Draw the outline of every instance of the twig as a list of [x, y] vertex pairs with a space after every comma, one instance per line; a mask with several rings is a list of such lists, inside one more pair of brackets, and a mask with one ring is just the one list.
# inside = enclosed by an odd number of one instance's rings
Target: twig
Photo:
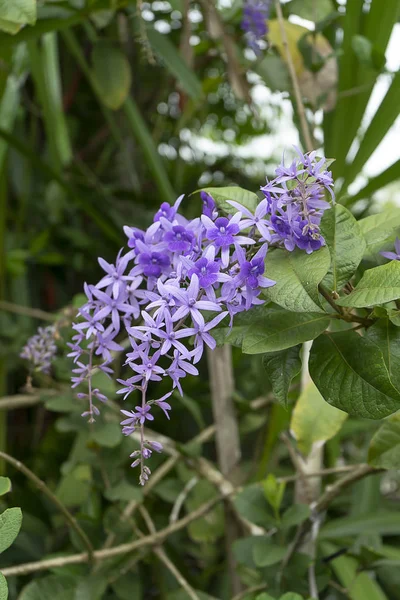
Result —
[[88, 537], [79, 525], [74, 517], [62, 503], [53, 493], [42, 480], [35, 475], [31, 470], [22, 463], [4, 452], [0, 451], [0, 458], [1, 458], [10, 464], [16, 469], [21, 472], [39, 488], [43, 493], [57, 508], [64, 516], [66, 520], [75, 531], [80, 538], [87, 549], [88, 553], [88, 561], [93, 563], [94, 556], [93, 547]]
[[172, 523], [176, 522], [178, 519], [180, 511], [186, 499], [190, 492], [197, 483], [199, 479], [194, 475], [187, 483], [184, 487], [182, 491], [177, 497], [173, 506], [172, 510], [170, 514], [169, 522]]
[[264, 591], [266, 588], [267, 590], [267, 586], [265, 583], [263, 584], [256, 585], [254, 586], [246, 589], [233, 597], [232, 600], [241, 600], [251, 594]]
[[41, 402], [46, 395], [49, 398], [55, 397], [61, 392], [58, 390], [42, 390], [37, 394], [18, 394], [10, 396], [5, 396], [0, 399], [0, 411], [5, 410], [11, 410], [20, 408], [24, 408], [29, 406], [33, 406]]
[[[170, 560], [165, 551], [162, 547], [154, 547], [153, 550], [154, 554], [160, 559], [175, 578], [180, 585], [187, 593], [189, 597], [193, 600], [200, 600], [198, 595], [189, 583], [180, 572], [171, 560]], [[144, 506], [140, 506], [140, 511], [148, 527], [151, 534], [155, 534], [156, 530], [153, 522], [148, 512]]]
[[347, 475], [343, 477], [333, 484], [327, 487], [324, 492], [315, 504], [314, 509], [317, 513], [321, 512], [327, 509], [331, 503], [345, 488], [363, 478], [383, 471], [383, 469], [378, 469], [367, 464], [362, 464], [355, 468]]
[[[226, 498], [220, 495], [205, 503], [191, 513], [179, 520], [154, 534], [149, 535], [129, 543], [122, 544], [111, 548], [95, 551], [93, 555], [96, 561], [104, 560], [110, 558], [130, 553], [138, 549], [155, 545], [162, 543], [168, 537], [174, 533], [184, 528], [192, 522], [200, 518], [214, 508], [217, 503]], [[87, 563], [89, 559], [88, 553], [77, 554], [54, 558], [22, 564], [15, 566], [1, 569], [2, 575], [7, 576], [21, 575], [73, 564]]]
[[41, 320], [44, 320], [53, 322], [59, 318], [58, 315], [38, 309], [33, 308], [16, 304], [6, 301], [0, 300], [0, 309], [5, 311], [10, 312], [21, 315], [27, 316]]
[[281, 7], [280, 0], [275, 0], [276, 11], [280, 27], [282, 42], [285, 49], [286, 57], [295, 97], [302, 131], [304, 138], [306, 147], [308, 152], [313, 151], [313, 144], [309, 129], [301, 94], [300, 88], [296, 74], [291, 54], [285, 29], [283, 16]]
[[332, 475], [345, 473], [354, 471], [359, 465], [345, 465], [347, 466], [338, 467], [323, 469], [322, 470], [309, 473], [304, 473], [301, 475], [286, 476], [277, 478], [277, 482], [284, 482], [286, 483], [295, 481], [300, 478], [305, 478], [322, 477]]

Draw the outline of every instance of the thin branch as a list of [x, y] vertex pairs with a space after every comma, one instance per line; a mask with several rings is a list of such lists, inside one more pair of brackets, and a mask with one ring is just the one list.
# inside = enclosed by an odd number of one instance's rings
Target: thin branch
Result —
[[233, 597], [232, 600], [242, 600], [249, 595], [254, 593], [261, 592], [268, 588], [266, 584], [260, 584], [246, 589]]
[[340, 474], [354, 471], [359, 465], [345, 465], [345, 466], [323, 469], [322, 470], [309, 473], [304, 473], [300, 476], [299, 474], [291, 476], [286, 476], [277, 478], [277, 482], [286, 482], [284, 483], [292, 482], [304, 477], [305, 478], [322, 477], [332, 475]]
[[[180, 572], [171, 560], [170, 560], [165, 551], [162, 547], [155, 547], [153, 550], [154, 554], [159, 558], [175, 578], [180, 585], [187, 593], [189, 597], [193, 600], [200, 600], [199, 596], [182, 574]], [[150, 515], [145, 507], [141, 505], [140, 511], [144, 519], [151, 534], [155, 535], [156, 530], [153, 522]]]
[[169, 522], [172, 523], [176, 522], [178, 520], [180, 511], [191, 490], [193, 489], [198, 482], [198, 477], [194, 476], [186, 484], [181, 492], [177, 497], [174, 504], [169, 518]]
[[0, 458], [1, 458], [10, 464], [16, 469], [21, 472], [40, 489], [43, 493], [57, 508], [64, 516], [66, 520], [74, 531], [75, 531], [82, 541], [88, 551], [88, 561], [92, 563], [94, 558], [93, 551], [93, 547], [88, 537], [79, 525], [74, 517], [62, 503], [53, 493], [42, 480], [35, 475], [31, 470], [22, 463], [4, 452], [0, 451]]
[[[104, 560], [110, 558], [127, 554], [132, 552], [138, 549], [155, 545], [160, 544], [171, 535], [184, 528], [192, 522], [200, 518], [214, 508], [214, 506], [226, 498], [220, 494], [219, 496], [203, 504], [198, 508], [175, 523], [170, 525], [154, 534], [149, 535], [129, 543], [122, 544], [111, 548], [95, 551], [93, 555], [96, 561]], [[22, 575], [68, 565], [87, 563], [89, 559], [88, 553], [77, 554], [36, 561], [2, 569], [1, 571], [4, 576], [11, 576]]]
[[1, 310], [42, 320], [54, 322], [58, 317], [58, 315], [38, 309], [16, 304], [6, 301], [0, 300], [0, 310]]
[[29, 406], [33, 406], [40, 403], [43, 399], [44, 396], [48, 396], [48, 398], [56, 397], [60, 392], [59, 390], [41, 390], [40, 393], [30, 394], [18, 394], [10, 396], [5, 396], [0, 399], [0, 411], [5, 410], [12, 410], [20, 408], [24, 408]]
[[363, 478], [383, 471], [383, 469], [378, 469], [367, 464], [362, 464], [355, 468], [347, 475], [343, 477], [333, 484], [327, 487], [324, 492], [314, 505], [313, 509], [318, 513], [326, 510], [334, 499], [347, 487]]
[[275, 6], [280, 28], [283, 46], [285, 47], [286, 58], [292, 83], [298, 111], [300, 123], [306, 146], [308, 152], [313, 151], [313, 144], [306, 117], [304, 105], [302, 99], [301, 92], [294, 66], [286, 33], [280, 0], [275, 0]]

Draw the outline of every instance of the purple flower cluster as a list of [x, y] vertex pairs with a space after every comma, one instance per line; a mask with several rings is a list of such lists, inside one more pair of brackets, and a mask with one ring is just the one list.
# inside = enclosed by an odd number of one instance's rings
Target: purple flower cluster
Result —
[[380, 252], [381, 255], [391, 260], [399, 260], [400, 262], [400, 239], [396, 237], [396, 240], [394, 244], [395, 250], [395, 252], [385, 252], [387, 251]]
[[[324, 199], [326, 190], [334, 201], [332, 173], [325, 168], [326, 158], [317, 159], [315, 151], [304, 155], [296, 148], [299, 158], [286, 167], [283, 162], [276, 170], [277, 177], [261, 188], [266, 198], [266, 203], [262, 210], [269, 214], [269, 226], [273, 233], [270, 242], [275, 245], [283, 245], [289, 251], [293, 251], [297, 247], [309, 254], [323, 246], [326, 242], [320, 232], [320, 224], [323, 212], [332, 205]], [[257, 209], [261, 211], [262, 202]]]
[[53, 326], [49, 326], [44, 328], [40, 327], [38, 328], [38, 332], [27, 341], [20, 354], [20, 357], [29, 361], [32, 370], [42, 372], [49, 374], [52, 361], [55, 356], [57, 351], [57, 347], [55, 343], [55, 338], [56, 328]]
[[[124, 400], [134, 392], [140, 394], [141, 402], [131, 410], [123, 410], [122, 433], [129, 436], [136, 430], [140, 431], [141, 447], [131, 455], [133, 467], [140, 465], [140, 482], [143, 486], [151, 474], [145, 462], [154, 451], [161, 452], [161, 445], [145, 438], [145, 424], [154, 420], [154, 415], [160, 408], [168, 419], [171, 408], [169, 400], [175, 389], [182, 395], [182, 380], [188, 375], [198, 375], [197, 365], [206, 347], [213, 349], [217, 345], [211, 331], [227, 317], [231, 326], [235, 315], [265, 301], [260, 297], [261, 289], [276, 284], [264, 276], [266, 256], [269, 244], [284, 245], [290, 250], [297, 246], [310, 252], [324, 244], [318, 229], [320, 213], [330, 205], [322, 200], [323, 188], [330, 190], [331, 179], [313, 154], [302, 156], [301, 164], [293, 163], [289, 169], [279, 167], [276, 179], [263, 188], [266, 198], [258, 204], [254, 212], [234, 201], [228, 203], [237, 211], [232, 215], [220, 215], [212, 196], [201, 191], [203, 210], [201, 216], [189, 221], [178, 212], [183, 195], [172, 206], [163, 202], [146, 231], [124, 226], [129, 250], [124, 254], [120, 251], [114, 264], [98, 259], [106, 275], [95, 285], [85, 285], [87, 302], [79, 311], [80, 321], [72, 326], [76, 332], [69, 347], [76, 366], [73, 371], [73, 387], [86, 382], [87, 392], [78, 395], [88, 401], [89, 409], [82, 414], [93, 421], [99, 410], [93, 402], [107, 400], [98, 389], [92, 389], [91, 376], [96, 368], [109, 375], [111, 371], [112, 352], [123, 350], [115, 340], [121, 330], [127, 331], [130, 343], [125, 364], [130, 372], [126, 379], [118, 379]], [[152, 384], [166, 379], [170, 381], [170, 391], [160, 398], [151, 399]], [[283, 234], [277, 223], [278, 215], [288, 228]], [[97, 356], [101, 364], [94, 365]]]
[[245, 31], [245, 37], [248, 45], [256, 54], [260, 54], [260, 40], [265, 37], [268, 30], [267, 23], [270, 11], [271, 0], [245, 0], [243, 10], [243, 16], [241, 24], [242, 31]]

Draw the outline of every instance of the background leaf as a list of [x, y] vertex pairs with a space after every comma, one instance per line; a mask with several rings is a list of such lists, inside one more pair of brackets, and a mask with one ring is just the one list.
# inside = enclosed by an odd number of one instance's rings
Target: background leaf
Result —
[[382, 304], [400, 298], [400, 261], [393, 260], [386, 264], [366, 271], [360, 281], [352, 292], [347, 296], [341, 298], [336, 301], [339, 306], [350, 307], [368, 307], [377, 304]]
[[368, 463], [378, 468], [397, 469], [400, 463], [400, 415], [396, 414], [388, 418], [377, 431], [370, 442], [368, 453]]
[[20, 508], [9, 508], [4, 511], [0, 516], [0, 553], [4, 552], [14, 541], [18, 534], [20, 530], [22, 522], [22, 513]]
[[310, 382], [304, 389], [296, 403], [292, 415], [290, 426], [291, 431], [295, 438], [299, 449], [304, 455], [308, 455], [310, 452], [314, 443], [319, 442], [324, 442], [332, 438], [341, 428], [347, 417], [346, 413], [331, 406], [325, 402], [314, 383]]
[[300, 346], [293, 346], [293, 347], [277, 352], [268, 353], [263, 356], [263, 365], [265, 369], [267, 377], [271, 383], [273, 393], [281, 404], [286, 406], [290, 386], [293, 378], [301, 371]]
[[128, 96], [131, 84], [131, 72], [129, 63], [125, 55], [121, 50], [107, 42], [100, 42], [95, 45], [92, 56], [93, 66], [93, 71], [99, 95], [105, 105], [112, 110], [117, 110], [122, 106]]

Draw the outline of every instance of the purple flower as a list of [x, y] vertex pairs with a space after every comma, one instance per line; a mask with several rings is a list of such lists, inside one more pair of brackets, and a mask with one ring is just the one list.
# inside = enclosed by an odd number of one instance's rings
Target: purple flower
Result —
[[128, 436], [132, 434], [135, 430], [138, 420], [137, 414], [132, 411], [121, 410], [120, 412], [129, 418], [127, 418], [122, 421], [120, 423], [123, 427], [122, 432], [123, 434]]
[[99, 283], [97, 283], [95, 287], [100, 289], [108, 286], [112, 286], [112, 293], [115, 299], [117, 298], [120, 292], [125, 290], [126, 282], [133, 278], [130, 276], [124, 275], [128, 263], [134, 256], [131, 250], [125, 256], [121, 257], [122, 249], [121, 249], [117, 257], [116, 264], [115, 266], [106, 262], [103, 258], [99, 258], [98, 261], [100, 265], [106, 273], [106, 276], [101, 279]]
[[137, 240], [145, 241], [144, 240], [144, 232], [139, 229], [126, 226], [124, 226], [124, 232], [128, 238], [128, 247], [132, 249], [135, 249]]
[[268, 30], [266, 22], [269, 17], [269, 15], [271, 0], [245, 0], [241, 28], [245, 31], [245, 35], [248, 45], [253, 49], [256, 54], [260, 53], [260, 47], [259, 40], [265, 36]]
[[169, 221], [173, 221], [181, 203], [185, 195], [181, 195], [176, 201], [172, 207], [171, 207], [169, 203], [165, 202], [161, 204], [160, 208], [157, 212], [154, 217], [154, 222], [160, 221], [161, 218], [165, 218]]
[[98, 289], [94, 288], [93, 293], [103, 306], [95, 315], [96, 320], [100, 321], [110, 316], [115, 333], [118, 333], [120, 329], [120, 312], [127, 314], [135, 312], [136, 308], [130, 304], [127, 304], [127, 295], [126, 291], [120, 289], [118, 295], [112, 297]]
[[155, 352], [151, 357], [149, 354], [149, 349], [145, 350], [139, 350], [138, 354], [143, 363], [137, 365], [134, 361], [130, 361], [129, 364], [132, 369], [143, 377], [145, 381], [153, 380], [154, 381], [160, 381], [161, 379], [160, 374], [164, 374], [164, 369], [157, 365], [157, 361], [159, 360], [161, 354], [160, 351]]
[[180, 225], [174, 225], [171, 230], [166, 232], [164, 236], [165, 241], [168, 245], [168, 250], [181, 254], [185, 254], [189, 252], [193, 246], [194, 236], [192, 231], [188, 230], [184, 227]]
[[221, 308], [217, 303], [203, 300], [198, 300], [199, 292], [199, 280], [196, 274], [193, 274], [189, 285], [186, 290], [172, 286], [166, 286], [172, 295], [176, 298], [177, 304], [179, 307], [174, 314], [172, 318], [174, 322], [179, 321], [188, 315], [190, 315], [194, 322], [200, 325], [204, 324], [204, 319], [199, 310], [214, 311], [220, 312]]
[[384, 251], [386, 252], [380, 252], [381, 255], [391, 260], [400, 260], [400, 239], [396, 237], [396, 240], [394, 244], [395, 250], [395, 252], [390, 252]]
[[153, 278], [157, 278], [170, 267], [170, 260], [167, 254], [158, 252], [153, 252], [149, 253], [141, 253], [138, 259], [138, 263], [143, 273], [146, 277]]
[[172, 392], [169, 392], [159, 399], [154, 401], [154, 405], [155, 404], [160, 408], [161, 408], [168, 419], [169, 421], [170, 417], [168, 411], [172, 409], [169, 403], [165, 402], [165, 399], [171, 396]]
[[[55, 336], [56, 330], [54, 326], [49, 326], [45, 328], [39, 327], [37, 334], [31, 337], [21, 351], [20, 357], [28, 360], [35, 371], [40, 371], [47, 374], [50, 372], [51, 364], [57, 352], [57, 347], [55, 343]], [[73, 344], [69, 344], [73, 349], [72, 355], [77, 359], [79, 355], [78, 351]]]
[[180, 338], [189, 337], [192, 335], [189, 329], [185, 328], [175, 331], [173, 322], [170, 316], [166, 312], [165, 317], [165, 330], [158, 327], [151, 327], [150, 330], [153, 334], [163, 340], [160, 352], [164, 356], [173, 346], [184, 357], [190, 358], [190, 353], [179, 340]]
[[230, 220], [225, 217], [220, 217], [216, 219], [215, 223], [205, 215], [202, 216], [202, 221], [206, 229], [206, 235], [209, 240], [214, 243], [217, 250], [221, 248], [221, 254], [222, 264], [225, 268], [229, 265], [230, 246], [242, 244], [251, 244], [255, 243], [253, 239], [235, 235], [243, 228], [240, 223], [242, 214], [238, 211]]
[[214, 220], [218, 215], [215, 202], [211, 195], [207, 193], [203, 190], [200, 194], [203, 206], [202, 209], [202, 213], [211, 219]]
[[228, 313], [229, 312], [225, 311], [218, 315], [209, 322], [200, 325], [196, 323], [193, 329], [191, 330], [193, 335], [195, 335], [195, 348], [192, 353], [193, 359], [196, 364], [199, 361], [203, 353], [204, 347], [204, 342], [212, 351], [216, 346], [216, 342], [209, 332], [219, 324]]
[[135, 407], [136, 412], [135, 414], [137, 419], [140, 424], [144, 424], [146, 420], [154, 421], [154, 416], [150, 413], [151, 407], [149, 404], [145, 404], [144, 407], [138, 406]]
[[271, 241], [271, 234], [269, 229], [267, 220], [265, 218], [268, 212], [268, 200], [262, 200], [256, 207], [254, 215], [246, 207], [235, 201], [228, 201], [228, 203], [234, 207], [246, 217], [241, 222], [242, 228], [256, 227], [261, 235], [262, 241]]

